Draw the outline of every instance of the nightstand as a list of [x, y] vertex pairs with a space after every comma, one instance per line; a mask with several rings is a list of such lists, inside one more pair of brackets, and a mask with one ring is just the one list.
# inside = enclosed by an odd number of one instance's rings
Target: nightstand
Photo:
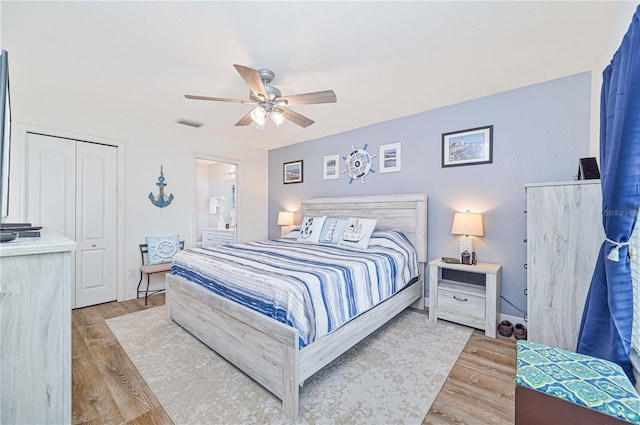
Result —
[[[488, 263], [478, 263], [474, 265], [446, 263], [440, 259], [429, 262], [429, 318], [435, 322], [438, 318], [484, 330], [486, 336], [495, 338], [496, 334], [501, 282], [501, 265]], [[443, 279], [443, 270], [447, 274], [455, 276]], [[467, 280], [466, 276], [475, 278]]]

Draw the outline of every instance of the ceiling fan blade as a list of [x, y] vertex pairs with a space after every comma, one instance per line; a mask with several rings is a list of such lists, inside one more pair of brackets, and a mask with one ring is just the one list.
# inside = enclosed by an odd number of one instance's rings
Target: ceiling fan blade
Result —
[[252, 92], [257, 95], [260, 94], [266, 99], [269, 98], [268, 94], [265, 89], [264, 85], [258, 71], [248, 67], [240, 65], [235, 64], [233, 65], [247, 84]]
[[250, 111], [238, 121], [235, 125], [236, 126], [246, 126], [252, 123], [251, 113], [253, 111]]
[[251, 104], [255, 104], [256, 102], [249, 101], [240, 99], [222, 98], [192, 95], [191, 95], [185, 95], [186, 99], [201, 100], [214, 101], [231, 102], [236, 103]]
[[337, 97], [333, 90], [326, 90], [324, 91], [314, 92], [281, 97], [277, 99], [283, 99], [287, 101], [287, 106], [307, 104], [333, 103], [337, 102]]
[[279, 108], [283, 116], [290, 121], [304, 128], [308, 127], [314, 123], [314, 121], [298, 113], [286, 108]]

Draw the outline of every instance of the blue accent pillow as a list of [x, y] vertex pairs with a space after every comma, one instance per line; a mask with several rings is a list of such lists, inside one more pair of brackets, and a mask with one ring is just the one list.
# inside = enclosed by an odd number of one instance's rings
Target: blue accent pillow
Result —
[[174, 236], [156, 237], [146, 237], [148, 252], [149, 265], [153, 265], [171, 262], [175, 254], [180, 248], [179, 235], [172, 235]]
[[328, 217], [325, 221], [322, 229], [320, 233], [319, 243], [330, 244], [337, 244], [341, 237], [348, 224], [348, 220], [344, 219], [334, 218]]

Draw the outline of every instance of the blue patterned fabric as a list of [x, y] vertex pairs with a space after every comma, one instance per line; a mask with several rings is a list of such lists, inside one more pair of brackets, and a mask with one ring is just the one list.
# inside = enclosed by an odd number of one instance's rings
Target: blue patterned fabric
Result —
[[338, 328], [351, 319], [389, 298], [404, 288], [419, 272], [416, 252], [406, 236], [398, 232], [374, 232], [367, 251], [336, 245], [300, 242], [289, 239], [233, 244], [203, 249], [188, 249], [177, 253], [172, 264], [171, 273], [201, 286], [219, 295], [248, 307], [297, 329], [300, 336], [300, 348]]
[[640, 398], [621, 367], [612, 362], [520, 339], [517, 344], [517, 365], [516, 384], [528, 388], [539, 391], [635, 424], [640, 424]]

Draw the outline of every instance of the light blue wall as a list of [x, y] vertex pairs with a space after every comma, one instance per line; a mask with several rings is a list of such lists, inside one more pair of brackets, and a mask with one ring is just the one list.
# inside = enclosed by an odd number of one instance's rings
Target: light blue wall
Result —
[[[502, 295], [521, 309], [526, 310], [526, 272], [523, 266], [526, 262], [526, 200], [524, 186], [528, 183], [572, 180], [577, 171], [578, 158], [589, 156], [590, 130], [590, 72], [567, 77], [373, 125], [358, 129], [269, 151], [269, 238], [279, 238], [280, 230], [276, 223], [278, 210], [299, 210], [299, 199], [318, 197], [422, 192], [428, 193], [428, 251], [430, 259], [446, 256], [457, 256], [459, 239], [450, 233], [454, 212], [467, 210], [484, 213], [485, 237], [475, 239], [479, 261], [503, 264]], [[378, 153], [379, 145], [402, 142], [402, 172], [368, 174], [363, 185], [358, 180], [349, 185], [346, 173], [336, 180], [323, 180], [323, 155], [340, 154], [342, 171], [345, 167], [343, 158], [353, 146], [360, 147], [367, 143], [369, 152]], [[441, 168], [442, 133], [478, 127], [494, 125], [493, 164]], [[284, 185], [282, 179], [282, 163], [300, 159], [304, 161], [304, 183]], [[523, 315], [503, 300], [500, 308], [503, 314]], [[379, 169], [378, 161], [375, 157], [373, 169]]]

